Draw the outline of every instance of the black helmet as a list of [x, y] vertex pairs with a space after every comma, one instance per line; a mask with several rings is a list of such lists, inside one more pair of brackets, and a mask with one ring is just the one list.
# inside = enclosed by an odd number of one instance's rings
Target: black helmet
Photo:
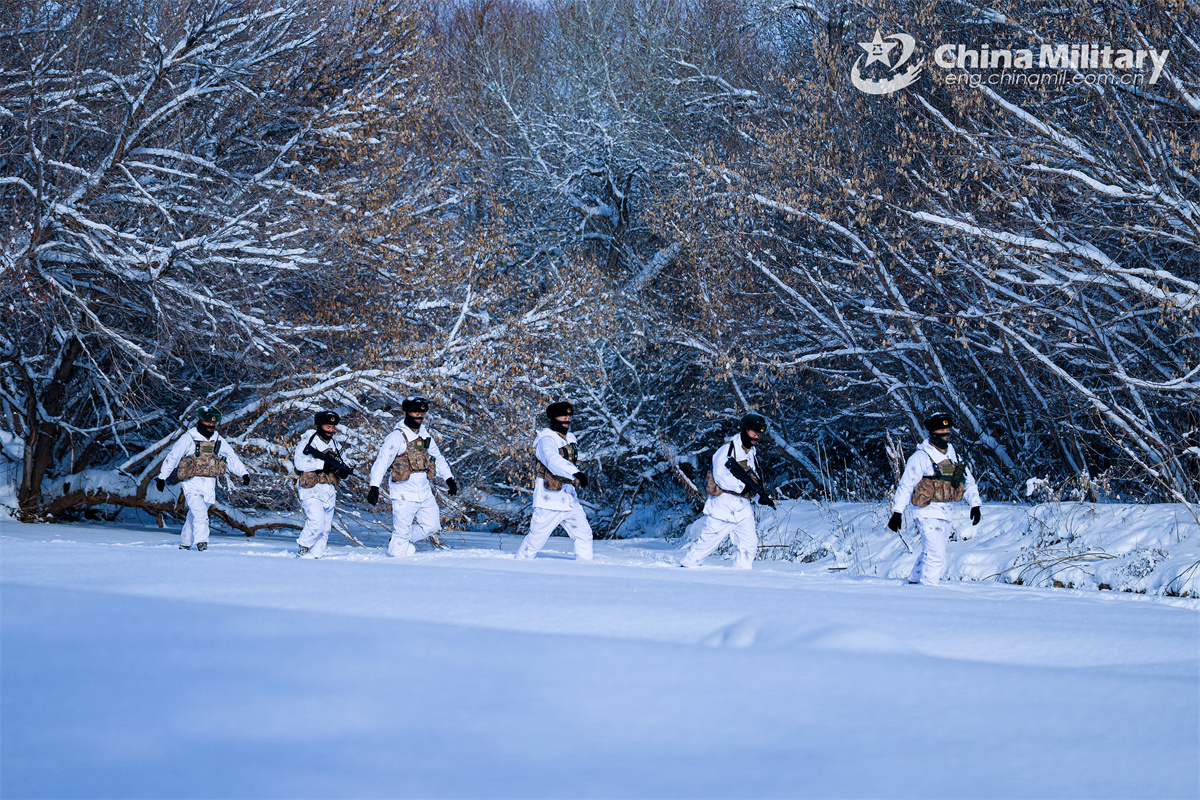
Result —
[[545, 414], [548, 419], [553, 420], [558, 416], [573, 415], [573, 407], [571, 403], [566, 401], [559, 401], [551, 404], [546, 408]]
[[930, 432], [941, 429], [954, 427], [954, 419], [952, 414], [943, 408], [935, 411], [927, 415], [924, 419], [923, 424], [925, 429]]
[[205, 406], [197, 409], [197, 421], [214, 424], [218, 424], [221, 420], [222, 416], [220, 411], [215, 406]]
[[761, 415], [755, 412], [751, 412], [744, 415], [739, 422], [739, 431], [744, 432], [749, 430], [753, 430], [763, 435], [767, 430], [767, 420]]
[[430, 404], [428, 400], [419, 394], [407, 396], [402, 403], [402, 410], [406, 413], [414, 411], [427, 412]]
[[340, 416], [336, 411], [328, 410], [317, 412], [314, 416], [315, 425], [319, 430], [322, 425], [329, 424], [338, 425], [340, 422]]

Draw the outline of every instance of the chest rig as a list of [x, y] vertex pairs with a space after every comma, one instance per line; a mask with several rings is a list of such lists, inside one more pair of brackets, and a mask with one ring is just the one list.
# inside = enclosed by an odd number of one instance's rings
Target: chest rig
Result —
[[[559, 491], [565, 483], [578, 487], [578, 481], [573, 479], [566, 479], [558, 476], [551, 472], [535, 455], [535, 475], [543, 480], [544, 486], [548, 491]], [[574, 443], [568, 442], [557, 449], [559, 456], [576, 465], [577, 449]]]
[[914, 488], [911, 500], [913, 506], [923, 508], [934, 502], [957, 502], [962, 500], [965, 494], [965, 466], [961, 461], [956, 463], [947, 458], [940, 462], [934, 462], [934, 475], [923, 477]]
[[418, 438], [407, 442], [406, 450], [396, 456], [391, 467], [391, 481], [400, 482], [408, 480], [411, 475], [415, 473], [425, 472], [431, 481], [436, 475], [435, 463], [436, 459], [428, 452], [432, 437]]
[[177, 470], [177, 476], [179, 480], [186, 480], [193, 477], [218, 477], [226, 473], [226, 460], [219, 455], [221, 441], [219, 439], [212, 441], [195, 441], [195, 449], [193, 453], [183, 457], [180, 461]]

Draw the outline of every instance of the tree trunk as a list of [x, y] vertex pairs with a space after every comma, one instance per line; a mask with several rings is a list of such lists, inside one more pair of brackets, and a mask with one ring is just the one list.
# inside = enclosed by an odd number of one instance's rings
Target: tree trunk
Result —
[[78, 338], [72, 338], [62, 350], [59, 363], [52, 379], [40, 394], [40, 398], [35, 386], [31, 386], [28, 398], [27, 418], [29, 433], [24, 444], [24, 467], [18, 493], [18, 505], [21, 518], [28, 521], [37, 517], [42, 506], [41, 485], [53, 461], [54, 451], [61, 432], [61, 426], [53, 420], [62, 413], [65, 403], [67, 386], [72, 378], [75, 363], [83, 348]]
[[[68, 510], [101, 505], [109, 505], [140, 509], [158, 515], [164, 515], [182, 519], [188, 513], [174, 498], [168, 502], [156, 502], [146, 499], [144, 495], [146, 487], [143, 483], [136, 495], [117, 495], [95, 490], [84, 491], [80, 490], [70, 491], [62, 497], [49, 500], [42, 512], [49, 518]], [[276, 519], [256, 523], [238, 520], [219, 506], [215, 505], [209, 508], [209, 515], [224, 522], [231, 528], [253, 537], [257, 531], [274, 528], [300, 530], [303, 526], [298, 523], [281, 521]]]

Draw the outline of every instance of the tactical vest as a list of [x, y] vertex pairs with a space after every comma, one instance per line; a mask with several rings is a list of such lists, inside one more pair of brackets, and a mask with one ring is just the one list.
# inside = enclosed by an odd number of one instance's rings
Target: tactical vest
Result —
[[177, 470], [177, 476], [180, 481], [196, 477], [218, 477], [226, 473], [226, 463], [224, 458], [219, 455], [220, 439], [213, 441], [196, 441], [194, 453], [183, 457], [180, 461]]
[[[735, 494], [723, 489], [716, 483], [711, 469], [707, 472], [706, 489], [708, 495], [715, 497], [727, 493]], [[747, 456], [747, 460], [737, 462], [741, 467], [751, 474], [756, 482], [761, 482], [756, 472], [749, 465], [749, 460]], [[735, 496], [749, 498], [753, 496], [752, 490], [747, 486], [741, 493], [737, 493]], [[734, 443], [730, 441], [727, 459], [734, 456]]]
[[418, 438], [408, 442], [405, 450], [396, 456], [391, 467], [391, 480], [395, 482], [402, 482], [408, 480], [413, 473], [425, 472], [431, 481], [436, 475], [435, 458], [431, 456], [428, 450], [432, 437]]
[[[547, 491], [560, 491], [565, 482], [577, 487], [580, 483], [574, 479], [564, 479], [551, 472], [535, 455], [535, 476], [542, 479]], [[576, 465], [577, 449], [574, 443], [567, 442], [558, 449], [559, 456]]]
[[931, 502], [957, 502], [963, 499], [965, 492], [965, 466], [961, 461], [956, 463], [947, 458], [939, 463], [934, 463], [934, 475], [922, 478], [914, 488], [911, 500], [912, 505], [919, 508], [927, 507]]

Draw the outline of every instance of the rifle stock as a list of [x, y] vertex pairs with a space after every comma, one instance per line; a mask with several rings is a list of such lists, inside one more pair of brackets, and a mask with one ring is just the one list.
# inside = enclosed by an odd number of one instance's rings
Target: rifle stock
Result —
[[767, 491], [764, 485], [755, 479], [753, 475], [742, 467], [737, 461], [730, 457], [726, 462], [725, 466], [737, 479], [741, 481], [751, 490], [752, 494], [759, 495], [766, 495]]

